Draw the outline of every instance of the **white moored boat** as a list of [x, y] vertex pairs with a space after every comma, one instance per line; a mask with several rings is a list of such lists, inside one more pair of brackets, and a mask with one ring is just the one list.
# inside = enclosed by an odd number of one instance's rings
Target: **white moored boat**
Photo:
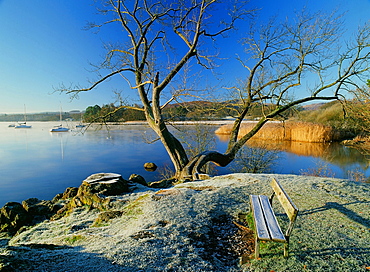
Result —
[[61, 125], [57, 126], [54, 126], [56, 127], [50, 129], [50, 132], [68, 132], [69, 130], [69, 128], [64, 127]]
[[14, 126], [14, 128], [18, 129], [19, 128], [31, 128], [32, 126], [31, 125], [27, 125], [25, 121], [24, 123], [19, 123], [19, 124]]
[[[54, 127], [50, 129], [50, 132], [68, 132], [69, 130], [69, 128], [63, 127], [61, 123], [60, 125]], [[60, 122], [62, 122], [62, 109], [60, 109]]]
[[18, 121], [18, 125], [11, 126], [17, 129], [22, 128], [30, 128], [33, 126], [29, 125], [26, 124], [27, 120], [26, 110], [26, 106], [24, 104], [24, 121], [23, 123], [19, 123]]

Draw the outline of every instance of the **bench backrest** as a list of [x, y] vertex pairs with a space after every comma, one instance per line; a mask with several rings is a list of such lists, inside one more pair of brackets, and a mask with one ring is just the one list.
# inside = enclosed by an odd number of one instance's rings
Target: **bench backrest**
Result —
[[286, 193], [278, 181], [274, 178], [272, 178], [272, 180], [271, 185], [274, 191], [274, 193], [279, 200], [287, 215], [292, 223], [294, 222], [296, 218], [298, 213], [298, 209], [287, 194]]

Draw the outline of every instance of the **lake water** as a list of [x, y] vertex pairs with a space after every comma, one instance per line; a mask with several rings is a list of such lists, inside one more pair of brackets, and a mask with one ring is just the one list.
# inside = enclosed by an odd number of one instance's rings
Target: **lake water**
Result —
[[[51, 122], [30, 122], [32, 129], [20, 129], [8, 128], [8, 123], [0, 123], [0, 207], [10, 201], [20, 202], [28, 198], [51, 199], [57, 194], [62, 192], [68, 187], [78, 187], [85, 178], [92, 174], [102, 172], [109, 172], [120, 173], [126, 180], [133, 173], [142, 175], [147, 181], [154, 181], [161, 178], [158, 172], [146, 172], [143, 167], [144, 162], [155, 162], [159, 167], [172, 164], [162, 144], [158, 141], [150, 144], [146, 143], [156, 138], [148, 127], [141, 125], [126, 125], [118, 129], [111, 126], [109, 130], [103, 129], [98, 130], [90, 129], [83, 134], [74, 128], [71, 132], [55, 133], [50, 133], [49, 129], [58, 124]], [[368, 178], [370, 175], [369, 162], [356, 150], [333, 144], [320, 144], [286, 143], [279, 147], [282, 151], [278, 162], [272, 169], [274, 173], [293, 174], [299, 174], [303, 170], [317, 167], [321, 162], [326, 162], [337, 178], [347, 177], [348, 170], [361, 170]], [[225, 139], [214, 136], [217, 151], [225, 152], [227, 143]], [[216, 168], [218, 174], [226, 174], [232, 171], [228, 168]], [[71, 127], [76, 124], [68, 123]]]

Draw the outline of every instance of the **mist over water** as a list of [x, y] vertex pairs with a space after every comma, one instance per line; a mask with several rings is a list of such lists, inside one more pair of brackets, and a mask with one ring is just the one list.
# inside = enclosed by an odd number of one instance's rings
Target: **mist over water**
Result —
[[[154, 162], [160, 167], [171, 166], [171, 162], [165, 150], [160, 141], [154, 141], [156, 137], [147, 126], [139, 125], [130, 125], [120, 126], [120, 130], [111, 125], [109, 130], [103, 128], [98, 130], [90, 129], [83, 134], [77, 129], [62, 133], [49, 133], [50, 128], [59, 124], [51, 122], [30, 122], [32, 129], [19, 129], [9, 128], [7, 122], [0, 122], [0, 207], [7, 202], [14, 201], [18, 202], [33, 197], [47, 200], [62, 192], [68, 187], [78, 187], [85, 178], [93, 173], [108, 172], [120, 173], [127, 180], [132, 173], [142, 175], [148, 182], [162, 179], [159, 172], [146, 172], [143, 167], [144, 162]], [[272, 171], [276, 173], [289, 174], [300, 174], [302, 169], [314, 168], [321, 163], [325, 163], [337, 178], [346, 178], [348, 170], [358, 169], [370, 177], [369, 163], [358, 151], [336, 144], [311, 144], [292, 142], [276, 143], [275, 148], [281, 150], [280, 158], [273, 167]], [[226, 149], [227, 143], [224, 138], [219, 138], [215, 136], [215, 149], [223, 153]], [[232, 172], [230, 168], [216, 167], [217, 174], [226, 174]], [[75, 124], [69, 123], [68, 125], [73, 128]], [[253, 148], [253, 141], [249, 145]], [[190, 125], [187, 129], [193, 129]]]

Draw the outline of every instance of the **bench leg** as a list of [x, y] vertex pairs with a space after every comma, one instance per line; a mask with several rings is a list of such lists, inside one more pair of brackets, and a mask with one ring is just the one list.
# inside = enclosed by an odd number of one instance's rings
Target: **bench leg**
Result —
[[284, 246], [284, 257], [287, 258], [288, 258], [289, 254], [289, 243], [285, 243]]
[[259, 241], [257, 237], [255, 240], [255, 258], [258, 259], [259, 257]]

